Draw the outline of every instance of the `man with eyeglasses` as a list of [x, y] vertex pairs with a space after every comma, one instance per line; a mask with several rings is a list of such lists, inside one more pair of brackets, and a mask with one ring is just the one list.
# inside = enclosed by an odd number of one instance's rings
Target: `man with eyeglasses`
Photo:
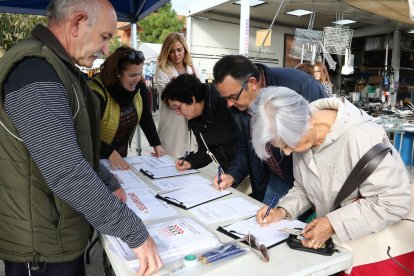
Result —
[[256, 98], [260, 89], [267, 86], [282, 86], [290, 88], [300, 94], [310, 102], [326, 97], [323, 87], [312, 77], [302, 71], [291, 68], [271, 68], [263, 64], [254, 64], [246, 57], [239, 55], [229, 55], [220, 59], [214, 66], [213, 73], [217, 89], [222, 97], [225, 98], [237, 124], [238, 149], [232, 165], [227, 169], [226, 174], [221, 174], [221, 183], [215, 176], [214, 185], [219, 189], [225, 189], [231, 186], [236, 187], [249, 175], [252, 189], [252, 197], [269, 205], [275, 195], [274, 205], [293, 186], [292, 156], [282, 156], [280, 149], [274, 147], [269, 144], [267, 149], [271, 157], [264, 162], [257, 157], [252, 146], [250, 125], [251, 117], [249, 106]]

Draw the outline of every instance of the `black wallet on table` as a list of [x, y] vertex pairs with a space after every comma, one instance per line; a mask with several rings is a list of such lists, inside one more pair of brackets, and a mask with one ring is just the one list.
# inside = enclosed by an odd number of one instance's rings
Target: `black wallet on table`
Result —
[[335, 245], [330, 237], [321, 248], [316, 249], [305, 247], [302, 245], [301, 240], [297, 238], [297, 235], [290, 234], [287, 240], [287, 243], [290, 248], [296, 250], [319, 254], [323, 255], [330, 256], [335, 252], [339, 252], [335, 249]]

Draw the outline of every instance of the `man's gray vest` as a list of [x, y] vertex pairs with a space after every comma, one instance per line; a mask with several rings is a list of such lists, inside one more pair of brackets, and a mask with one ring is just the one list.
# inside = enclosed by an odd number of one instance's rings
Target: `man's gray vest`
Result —
[[0, 60], [1, 65], [0, 70], [0, 259], [16, 262], [47, 262], [54, 263], [71, 261], [82, 255], [86, 247], [89, 231], [89, 225], [83, 216], [53, 194], [49, 188], [18, 134], [17, 130], [7, 115], [4, 108], [4, 100], [3, 85], [9, 73], [18, 62], [27, 57], [38, 57], [45, 58], [58, 74], [68, 94], [70, 107], [74, 116], [73, 122], [77, 137], [77, 142], [85, 158], [96, 171], [99, 159], [99, 122], [99, 114], [99, 101], [91, 91], [82, 91], [80, 75], [66, 62], [38, 39], [32, 37], [19, 43], [7, 52]]

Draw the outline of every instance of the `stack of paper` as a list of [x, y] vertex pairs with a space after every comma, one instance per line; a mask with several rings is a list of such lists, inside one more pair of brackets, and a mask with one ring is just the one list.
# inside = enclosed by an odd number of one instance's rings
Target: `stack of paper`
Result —
[[130, 189], [126, 190], [127, 198], [126, 205], [133, 211], [144, 221], [148, 220], [168, 217], [178, 215], [178, 213], [170, 206], [164, 202], [156, 198], [153, 192], [149, 190], [137, 189]]
[[[218, 241], [217, 237], [192, 219], [187, 217], [183, 217], [159, 223], [147, 225], [147, 229], [157, 245], [158, 251], [164, 264], [171, 262], [186, 255], [212, 248], [218, 245]], [[110, 243], [129, 266], [135, 270], [139, 269], [139, 262], [136, 256], [130, 248], [118, 238], [108, 236]]]
[[108, 160], [104, 159], [101, 159], [100, 162], [103, 165], [111, 172], [118, 181], [124, 190], [133, 189], [139, 188], [148, 189], [148, 188], [147, 184], [138, 177], [137, 177], [133, 171], [129, 170], [111, 170]]

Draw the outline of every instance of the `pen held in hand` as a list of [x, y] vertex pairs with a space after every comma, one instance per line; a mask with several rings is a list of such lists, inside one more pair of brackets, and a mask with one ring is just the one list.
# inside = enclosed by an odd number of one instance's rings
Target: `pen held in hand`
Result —
[[183, 166], [184, 162], [188, 155], [188, 151], [186, 151], [184, 155], [181, 159], [180, 166]]
[[273, 206], [275, 203], [276, 198], [276, 194], [275, 194], [272, 199], [270, 205], [269, 205], [263, 218], [262, 221], [269, 215], [270, 211], [273, 207]]

